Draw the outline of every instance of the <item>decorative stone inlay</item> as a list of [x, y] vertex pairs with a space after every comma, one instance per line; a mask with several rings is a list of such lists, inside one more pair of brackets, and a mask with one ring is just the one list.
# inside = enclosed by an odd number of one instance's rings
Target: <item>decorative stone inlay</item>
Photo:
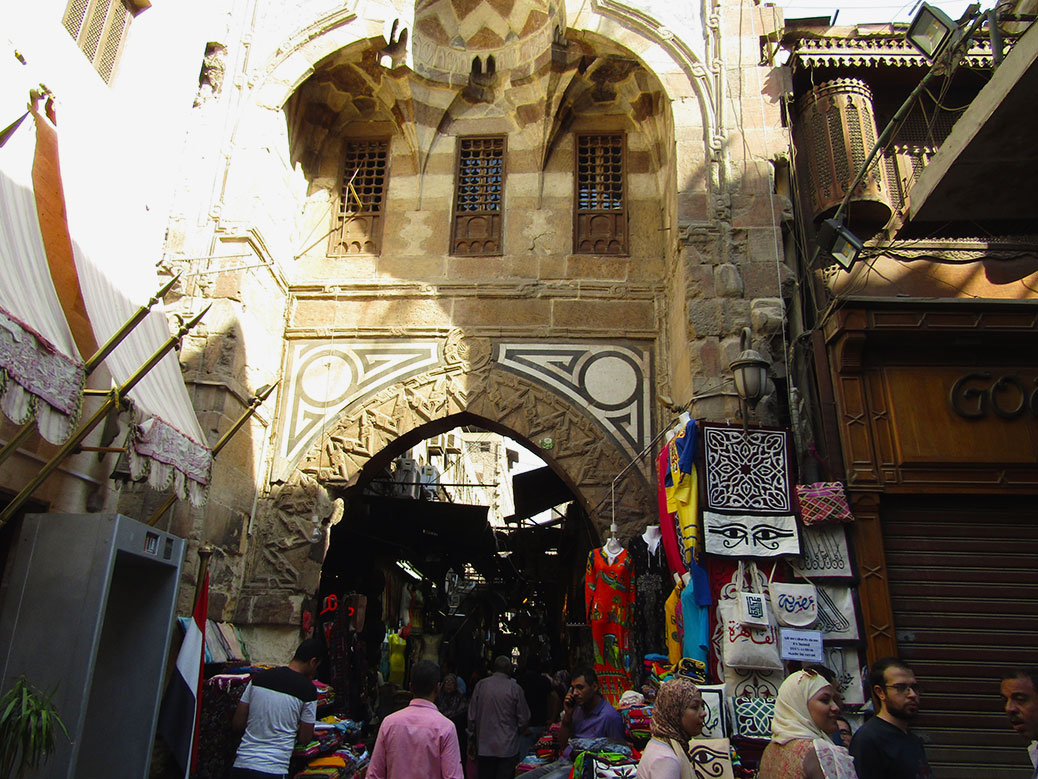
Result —
[[425, 370], [439, 361], [439, 344], [434, 341], [387, 341], [309, 340], [289, 341], [285, 374], [289, 377], [280, 416], [275, 467], [275, 473], [285, 478], [311, 443], [327, 425], [333, 422], [341, 411], [366, 393]]
[[648, 351], [611, 344], [570, 343], [558, 344], [502, 343], [497, 346], [497, 362], [508, 369], [551, 387], [571, 399], [597, 419], [632, 457], [642, 450], [651, 436], [649, 410], [651, 363]]

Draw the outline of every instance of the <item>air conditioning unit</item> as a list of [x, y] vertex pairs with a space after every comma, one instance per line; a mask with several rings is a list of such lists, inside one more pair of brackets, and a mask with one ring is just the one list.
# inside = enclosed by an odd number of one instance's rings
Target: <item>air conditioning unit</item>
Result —
[[455, 432], [445, 433], [441, 438], [443, 439], [443, 449], [446, 453], [459, 454], [461, 451], [461, 437]]
[[436, 435], [427, 440], [427, 450], [430, 455], [443, 453], [444, 443], [444, 435]]
[[394, 496], [398, 497], [416, 499], [419, 493], [419, 471], [417, 463], [413, 458], [402, 458], [396, 459], [396, 468], [393, 475], [394, 481], [398, 483], [394, 487]]
[[420, 466], [419, 473], [419, 480], [424, 484], [438, 484], [440, 480], [440, 476], [439, 469], [433, 465]]

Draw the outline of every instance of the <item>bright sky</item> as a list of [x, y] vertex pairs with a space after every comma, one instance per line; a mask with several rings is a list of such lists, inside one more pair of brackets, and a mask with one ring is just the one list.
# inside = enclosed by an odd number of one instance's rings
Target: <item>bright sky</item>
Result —
[[[829, 0], [775, 0], [776, 4], [784, 9], [786, 19], [831, 15], [838, 9], [837, 24], [910, 22], [923, 0], [907, 0], [903, 3], [896, 0], [880, 0], [874, 3], [867, 0], [845, 0], [841, 2], [833, 2]], [[968, 0], [928, 0], [930, 5], [938, 7], [954, 20], [958, 20], [970, 4]], [[982, 9], [990, 8], [994, 0], [980, 0]]]

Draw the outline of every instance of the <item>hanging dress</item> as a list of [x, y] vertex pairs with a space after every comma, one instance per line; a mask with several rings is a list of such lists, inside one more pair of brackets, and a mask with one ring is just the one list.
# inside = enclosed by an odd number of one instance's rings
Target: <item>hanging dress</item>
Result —
[[594, 669], [598, 677], [601, 692], [613, 706], [617, 706], [622, 693], [631, 688], [630, 673], [630, 650], [629, 645], [632, 611], [635, 595], [634, 568], [627, 551], [623, 550], [611, 561], [602, 548], [589, 552], [585, 578], [585, 602], [594, 645]]

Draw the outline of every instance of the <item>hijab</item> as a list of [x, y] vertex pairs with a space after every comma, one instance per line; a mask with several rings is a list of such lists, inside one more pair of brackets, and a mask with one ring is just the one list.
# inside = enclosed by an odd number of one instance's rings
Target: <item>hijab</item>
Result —
[[684, 713], [701, 695], [696, 685], [686, 677], [677, 676], [665, 681], [660, 687], [655, 700], [650, 726], [651, 736], [670, 745], [678, 759], [682, 779], [692, 779], [693, 775], [687, 749], [690, 737], [681, 724]]
[[772, 739], [774, 743], [782, 745], [798, 739], [807, 739], [812, 741], [824, 775], [828, 779], [856, 779], [853, 759], [844, 747], [833, 744], [830, 735], [823, 732], [814, 722], [808, 707], [808, 701], [826, 686], [831, 686], [830, 682], [819, 674], [802, 670], [787, 677], [779, 688], [772, 725]]
[[829, 681], [819, 674], [801, 670], [792, 674], [785, 679], [779, 689], [775, 704], [775, 713], [772, 722], [772, 740], [780, 745], [796, 739], [831, 739], [814, 722], [808, 708], [808, 701], [824, 687], [831, 686]]

